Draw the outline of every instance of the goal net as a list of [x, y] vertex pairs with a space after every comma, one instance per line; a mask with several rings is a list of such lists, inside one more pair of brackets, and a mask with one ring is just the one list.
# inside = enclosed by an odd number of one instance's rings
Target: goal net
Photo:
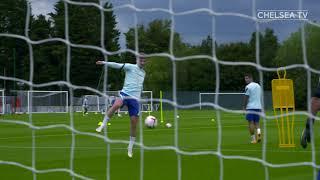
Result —
[[[0, 2], [0, 67], [8, 65], [10, 70], [1, 71], [0, 80], [14, 82], [3, 86], [12, 86], [18, 82], [22, 82], [29, 87], [18, 87], [25, 90], [21, 95], [21, 111], [26, 111], [28, 115], [1, 116], [0, 123], [1, 128], [0, 145], [0, 179], [137, 179], [141, 180], [150, 179], [267, 179], [316, 179], [318, 170], [320, 168], [315, 140], [319, 140], [319, 135], [312, 138], [307, 150], [297, 148], [290, 150], [280, 150], [275, 147], [276, 138], [272, 130], [274, 115], [263, 112], [261, 128], [262, 132], [262, 143], [253, 145], [246, 142], [247, 134], [247, 123], [244, 119], [243, 112], [239, 112], [242, 93], [221, 93], [221, 83], [226, 79], [228, 85], [238, 74], [228, 76], [231, 71], [223, 72], [225, 66], [240, 69], [244, 66], [256, 72], [257, 76], [256, 80], [264, 89], [266, 73], [277, 72], [273, 64], [263, 65], [261, 52], [271, 41], [260, 43], [262, 24], [271, 22], [258, 19], [256, 13], [259, 8], [257, 0], [247, 1], [232, 1], [233, 5], [220, 1], [188, 1], [160, 0], [155, 3], [149, 0], [146, 7], [141, 6], [142, 1], [132, 0], [110, 1], [115, 4], [106, 6], [106, 0], [6, 0]], [[74, 101], [79, 89], [83, 92], [100, 95], [88, 95], [90, 111], [100, 111], [110, 107], [115, 98], [119, 96], [119, 91], [107, 91], [111, 86], [110, 81], [118, 81], [121, 76], [110, 78], [108, 73], [115, 73], [105, 66], [104, 72], [104, 87], [102, 91], [92, 88], [99, 75], [96, 69], [92, 70], [93, 76], [83, 81], [76, 79], [74, 75], [85, 69], [95, 67], [94, 62], [103, 55], [105, 61], [127, 61], [134, 62], [134, 59], [125, 59], [127, 54], [132, 57], [145, 56], [155, 62], [168, 60], [167, 64], [155, 63], [151, 74], [156, 78], [152, 85], [163, 90], [171, 90], [171, 99], [154, 99], [152, 91], [143, 91], [140, 111], [156, 113], [153, 101], [172, 107], [166, 114], [174, 128], [162, 124], [155, 129], [144, 129], [143, 122], [144, 114], [140, 116], [133, 159], [124, 158], [127, 152], [128, 138], [130, 131], [128, 121], [118, 120], [119, 124], [110, 126], [104, 133], [98, 134], [94, 131], [99, 120], [86, 116], [89, 121], [83, 121], [84, 117], [74, 114]], [[306, 41], [316, 44], [318, 39], [304, 37], [314, 31], [305, 32], [305, 25], [320, 27], [318, 22], [305, 19], [287, 48], [294, 47], [292, 51], [284, 50], [285, 54], [292, 55], [284, 61], [294, 60], [282, 66], [288, 69], [301, 68], [306, 78], [295, 76], [305, 83], [306, 89], [299, 91], [307, 95], [303, 98], [308, 105], [308, 111], [299, 112], [303, 117], [312, 116], [310, 104], [312, 75], [319, 76], [319, 62], [309, 64], [308, 54], [318, 55], [317, 46], [307, 50]], [[245, 44], [245, 49], [238, 48], [237, 44], [230, 44], [231, 48], [238, 52], [232, 55], [221, 58], [218, 53], [230, 55], [228, 49], [218, 49], [219, 34], [235, 29], [239, 30], [246, 25], [230, 23], [228, 18], [249, 21], [253, 40]], [[184, 38], [177, 34], [178, 21], [183, 19], [187, 22], [198, 23], [190, 15], [198, 15], [205, 18], [199, 18], [210, 28], [206, 35], [211, 37], [201, 43], [193, 41], [199, 37], [192, 35], [191, 40], [195, 44], [178, 43]], [[197, 101], [198, 91], [215, 91], [208, 93], [200, 93], [198, 102], [194, 104], [180, 105], [177, 97], [178, 85], [197, 92], [193, 99]], [[46, 6], [45, 2], [58, 2], [48, 16], [39, 17], [40, 21], [32, 15], [31, 5]], [[158, 13], [167, 20], [164, 24], [155, 21], [153, 28], [147, 30], [142, 17], [146, 14], [148, 19], [154, 19], [153, 13]], [[113, 11], [123, 11], [132, 22], [119, 22]], [[5, 112], [5, 100], [4, 91], [0, 91], [0, 115]], [[121, 34], [134, 35], [127, 39], [117, 36], [120, 32], [110, 28], [114, 23], [117, 28], [127, 31]], [[69, 91], [39, 91], [34, 89], [49, 89], [58, 85]], [[35, 118], [43, 119], [49, 117], [53, 124], [47, 125], [39, 124]], [[308, 1], [298, 0], [298, 5], [290, 1], [290, 7], [298, 7], [303, 10], [303, 4]], [[247, 4], [235, 13], [227, 10], [240, 4]], [[301, 118], [295, 135], [298, 137], [304, 125]], [[191, 31], [195, 33], [204, 26], [193, 23]], [[253, 53], [240, 58], [236, 55], [249, 51]], [[167, 28], [160, 32], [164, 37], [152, 33], [161, 28]], [[61, 115], [56, 113], [62, 113], [64, 124], [55, 120]], [[121, 45], [109, 47], [112, 42], [122, 41]], [[140, 48], [140, 44], [151, 44], [148, 49]], [[209, 62], [211, 66], [200, 64], [203, 60]], [[201, 71], [208, 72], [209, 76], [199, 75]], [[119, 113], [127, 112], [127, 108], [120, 108]], [[225, 24], [231, 25], [224, 29], [218, 29]], [[158, 39], [160, 43], [154, 43], [149, 39]], [[191, 5], [190, 9], [176, 6]], [[205, 83], [209, 88], [198, 89]], [[36, 115], [32, 113], [44, 113], [49, 116]], [[133, 28], [129, 30], [123, 24], [128, 24]], [[190, 48], [177, 53], [179, 48]], [[158, 2], [167, 2], [158, 8]], [[189, 29], [184, 23], [180, 29]], [[204, 48], [200, 49], [195, 45], [200, 43]], [[186, 66], [184, 63], [192, 60], [196, 60]], [[211, 107], [208, 113], [203, 113], [207, 107]], [[229, 34], [222, 34], [230, 40]], [[186, 70], [193, 67], [196, 71]], [[34, 30], [30, 25], [37, 26]], [[293, 54], [299, 51], [299, 56]], [[18, 66], [24, 66], [17, 71]], [[164, 75], [162, 71], [170, 72]], [[47, 76], [39, 77], [42, 73]], [[47, 48], [48, 44], [54, 47]], [[296, 45], [302, 46], [300, 50]], [[272, 48], [268, 53], [274, 52]], [[248, 176], [242, 177], [243, 173]]]

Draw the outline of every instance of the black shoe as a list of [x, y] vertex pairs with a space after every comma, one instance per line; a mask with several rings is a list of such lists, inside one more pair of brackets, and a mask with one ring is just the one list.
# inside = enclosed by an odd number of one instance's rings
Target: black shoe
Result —
[[302, 134], [300, 139], [300, 143], [301, 145], [304, 149], [308, 147], [307, 146], [308, 142], [310, 142], [310, 131], [306, 129], [305, 128], [302, 132]]
[[310, 129], [305, 129], [306, 135], [306, 139], [309, 144], [311, 141]]

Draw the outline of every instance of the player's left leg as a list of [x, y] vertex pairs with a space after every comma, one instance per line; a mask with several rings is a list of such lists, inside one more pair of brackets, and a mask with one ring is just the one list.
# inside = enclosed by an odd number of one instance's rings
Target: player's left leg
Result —
[[[261, 142], [261, 131], [259, 122], [260, 120], [260, 116], [261, 115], [257, 114], [252, 115], [254, 116], [254, 123], [256, 132], [257, 142]], [[254, 111], [257, 113], [261, 113], [261, 110], [258, 109]]]
[[120, 98], [118, 98], [111, 108], [107, 109], [109, 110], [105, 112], [105, 116], [101, 124], [96, 130], [96, 131], [100, 133], [107, 124], [112, 117], [115, 111], [116, 111], [126, 102]]
[[249, 131], [251, 139], [251, 143], [254, 144], [256, 143], [256, 139], [255, 135], [254, 131], [255, 133], [255, 128], [254, 121], [250, 120], [248, 120], [249, 126]]
[[132, 158], [133, 154], [133, 146], [135, 142], [136, 138], [136, 130], [139, 118], [139, 104], [137, 100], [135, 99], [129, 99], [127, 104], [130, 118], [130, 139], [128, 147], [128, 157]]
[[246, 118], [248, 121], [249, 128], [249, 132], [251, 137], [251, 143], [254, 144], [257, 142], [255, 134], [256, 125], [255, 121], [257, 121], [257, 115], [255, 114], [255, 110], [251, 109], [248, 109], [247, 111]]
[[128, 147], [128, 157], [132, 158], [133, 154], [133, 148], [136, 138], [136, 129], [138, 122], [139, 117], [137, 116], [130, 116], [130, 126], [131, 124], [130, 133], [130, 137], [129, 137], [130, 139]]
[[259, 123], [259, 121], [256, 121], [254, 122], [257, 135], [257, 142], [261, 142], [261, 131]]
[[87, 113], [88, 111], [88, 107], [84, 107], [84, 114], [89, 114]]

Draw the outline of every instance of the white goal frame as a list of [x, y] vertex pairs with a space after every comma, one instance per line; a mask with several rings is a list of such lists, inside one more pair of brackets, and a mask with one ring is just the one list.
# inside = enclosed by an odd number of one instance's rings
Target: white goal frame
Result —
[[199, 95], [199, 107], [201, 111], [202, 107], [202, 104], [203, 100], [202, 99], [202, 95], [217, 95], [215, 94], [222, 95], [245, 95], [245, 93], [239, 93], [241, 92], [237, 93], [230, 93], [232, 92], [228, 93], [227, 92], [223, 93], [210, 93], [212, 92], [207, 93], [209, 92], [203, 93], [200, 92]]
[[0, 90], [1, 106], [0, 104], [1, 108], [1, 110], [0, 114], [5, 114], [5, 105], [6, 107], [5, 98], [5, 90], [4, 89], [0, 89]]
[[[88, 101], [88, 112], [100, 112], [100, 99], [98, 95], [84, 95], [84, 97], [82, 100], [82, 102], [81, 106], [83, 106], [83, 103], [84, 98], [86, 98], [88, 98], [93, 97], [91, 98], [96, 99], [96, 104], [90, 104]], [[91, 107], [92, 107], [95, 106], [97, 107], [96, 110], [91, 110], [90, 106]]]
[[[143, 91], [142, 94], [145, 93], [150, 93], [150, 97], [148, 102], [142, 103], [141, 104], [141, 110], [142, 108], [141, 112], [145, 112], [150, 113], [148, 112], [153, 112], [153, 92], [151, 91]], [[148, 107], [147, 110], [144, 110], [144, 107]]]
[[[28, 114], [33, 113], [68, 113], [69, 111], [69, 98], [68, 91], [46, 91], [34, 90], [30, 91], [31, 90], [27, 91], [27, 104], [28, 102], [27, 106], [28, 110], [27, 112]], [[31, 107], [32, 105], [30, 99], [32, 98], [30, 97], [31, 93], [65, 93], [66, 97], [66, 101], [65, 112], [51, 112], [43, 111], [31, 112]]]

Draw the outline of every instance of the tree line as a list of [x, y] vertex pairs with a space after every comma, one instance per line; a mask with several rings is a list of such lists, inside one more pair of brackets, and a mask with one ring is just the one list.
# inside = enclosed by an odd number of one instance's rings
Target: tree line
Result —
[[[202, 58], [197, 58], [180, 61], [175, 61], [166, 57], [155, 56], [150, 57], [146, 69], [147, 73], [144, 89], [153, 91], [157, 97], [159, 90], [170, 91], [175, 83], [178, 91], [215, 91], [217, 84], [220, 91], [243, 91], [245, 84], [242, 76], [248, 72], [253, 74], [256, 81], [260, 81], [259, 70], [254, 66], [238, 66], [232, 62], [249, 62], [256, 63], [256, 33], [252, 32], [249, 42], [232, 42], [219, 44], [209, 35], [198, 44], [192, 44], [186, 43], [178, 32], [174, 32], [173, 54], [176, 58], [197, 55], [216, 56], [218, 60], [232, 63], [230, 65], [216, 64], [212, 59]], [[120, 49], [119, 40], [120, 32], [117, 28], [116, 16], [113, 11], [104, 11], [104, 32], [101, 32], [101, 13], [98, 8], [89, 6], [80, 6], [68, 4], [68, 22], [65, 22], [65, 9], [64, 2], [60, 1], [55, 4], [55, 11], [46, 16], [42, 15], [36, 16], [30, 15], [30, 21], [28, 34], [30, 39], [34, 41], [54, 38], [69, 39], [70, 43], [100, 47], [112, 52]], [[49, 41], [39, 44], [32, 44], [34, 72], [32, 81], [37, 84], [55, 81], [67, 81], [67, 73], [70, 73], [70, 83], [102, 90], [104, 68], [95, 65], [95, 61], [106, 57], [99, 51], [94, 49], [74, 47], [70, 47], [70, 57], [68, 57], [68, 46], [63, 41]], [[272, 29], [268, 28], [258, 34], [260, 51], [259, 57], [261, 66], [268, 67], [279, 67], [294, 64], [304, 64], [302, 51], [301, 28], [292, 34], [284, 41], [280, 42]], [[0, 36], [0, 75], [22, 79], [30, 81], [30, 50], [27, 42], [19, 38]], [[141, 24], [137, 26], [139, 50], [147, 54], [156, 53], [170, 53], [171, 20], [157, 19], [147, 24]], [[25, 29], [28, 0], [1, 0], [0, 5], [0, 33], [7, 33], [26, 36]], [[320, 46], [320, 27], [305, 25], [306, 58], [308, 65], [314, 69], [319, 70]], [[287, 69], [287, 77], [294, 80], [295, 85], [296, 105], [301, 108], [306, 107], [307, 78], [308, 70], [304, 68]], [[108, 69], [108, 90], [118, 90], [122, 87], [124, 73], [117, 70]], [[108, 56], [108, 61], [135, 63], [135, 56], [129, 52], [116, 55]], [[0, 88], [6, 89], [7, 93], [15, 89], [29, 89], [29, 87], [19, 84], [15, 81], [0, 81]], [[263, 84], [264, 90], [271, 90], [271, 80], [278, 77], [276, 72], [263, 71]], [[132, 26], [124, 35], [126, 39], [126, 48], [135, 50], [135, 30]], [[68, 87], [56, 85], [44, 88], [48, 90], [67, 90]], [[319, 75], [312, 73], [312, 88], [316, 86]], [[79, 96], [90, 93], [83, 90], [76, 90], [74, 95]], [[106, 2], [104, 8], [112, 8], [112, 4]], [[67, 69], [67, 58], [70, 58], [70, 70]], [[66, 24], [68, 24], [68, 34], [66, 34]], [[176, 82], [172, 81], [175, 73]], [[91, 0], [91, 2], [100, 3], [96, 0]], [[102, 43], [102, 33], [105, 37]]]

